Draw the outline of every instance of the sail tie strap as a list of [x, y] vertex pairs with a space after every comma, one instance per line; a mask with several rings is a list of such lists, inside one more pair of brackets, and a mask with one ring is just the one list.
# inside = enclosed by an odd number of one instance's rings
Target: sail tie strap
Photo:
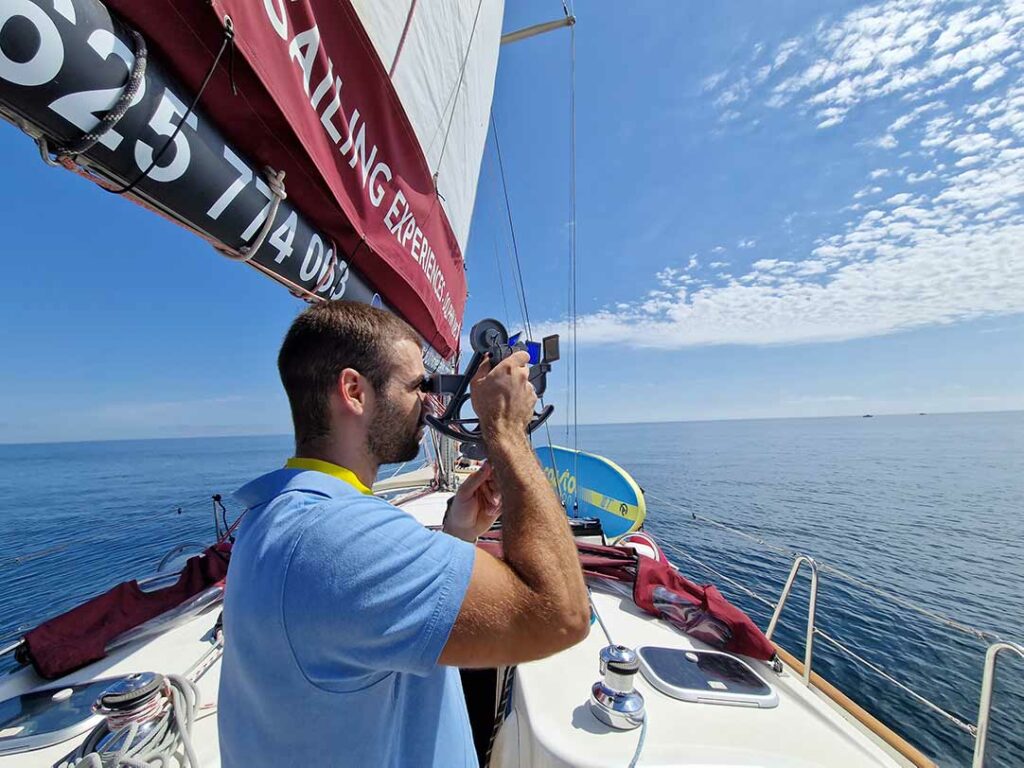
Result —
[[[58, 167], [67, 167], [72, 164], [77, 156], [88, 151], [116, 126], [131, 106], [145, 80], [148, 56], [148, 50], [144, 38], [134, 29], [127, 30], [132, 38], [134, 59], [127, 81], [114, 105], [100, 120], [94, 128], [65, 145], [51, 149], [45, 136], [40, 136], [36, 141], [43, 159], [48, 165]], [[56, 159], [51, 159], [51, 151], [56, 155]]]
[[260, 230], [251, 243], [237, 249], [223, 248], [216, 248], [220, 253], [230, 259], [244, 263], [250, 261], [263, 244], [273, 228], [281, 202], [288, 197], [284, 183], [285, 171], [276, 171], [267, 165], [264, 169], [265, 179], [273, 197], [271, 206]]

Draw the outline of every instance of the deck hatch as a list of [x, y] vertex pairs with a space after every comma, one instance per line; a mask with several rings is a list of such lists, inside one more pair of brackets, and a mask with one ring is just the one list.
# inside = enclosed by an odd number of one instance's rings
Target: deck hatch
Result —
[[667, 695], [680, 700], [699, 703], [774, 708], [778, 703], [778, 694], [747, 663], [733, 655], [720, 652], [649, 646], [643, 646], [638, 651], [642, 675], [656, 688]]

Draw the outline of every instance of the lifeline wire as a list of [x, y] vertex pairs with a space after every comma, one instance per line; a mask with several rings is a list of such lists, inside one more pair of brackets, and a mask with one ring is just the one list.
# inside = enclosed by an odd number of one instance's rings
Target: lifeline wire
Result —
[[[982, 640], [997, 642], [1005, 642], [1004, 638], [995, 632], [975, 627], [917, 604], [902, 596], [884, 589], [851, 574], [835, 566], [816, 560], [819, 570], [839, 577], [894, 603], [931, 619], [947, 627]], [[693, 520], [704, 522], [756, 543], [767, 549], [793, 560], [798, 554], [795, 550], [776, 544], [710, 517], [687, 510]], [[646, 491], [644, 495], [674, 506], [680, 506], [676, 503]]]
[[[977, 726], [965, 721], [923, 696], [876, 664], [867, 659], [824, 630], [815, 627], [813, 633], [856, 662], [871, 670], [962, 731], [972, 736], [977, 737]], [[999, 636], [976, 628], [967, 626], [924, 608], [848, 574], [841, 570], [818, 562], [819, 569], [850, 580], [880, 595], [931, 618], [938, 620], [943, 624], [980, 638]], [[672, 545], [663, 543], [665, 549], [699, 565], [714, 575], [745, 593], [749, 596], [774, 610], [777, 605], [747, 587], [726, 576], [708, 564]], [[795, 557], [796, 553], [715, 520], [691, 512], [693, 519], [707, 522], [756, 542], [773, 551]], [[645, 494], [664, 502], [671, 503], [652, 494]]]

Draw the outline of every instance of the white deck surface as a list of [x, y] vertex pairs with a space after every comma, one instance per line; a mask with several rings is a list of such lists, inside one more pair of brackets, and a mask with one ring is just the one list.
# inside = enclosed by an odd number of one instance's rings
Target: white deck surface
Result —
[[[166, 633], [117, 650], [106, 658], [57, 681], [42, 680], [29, 668], [0, 680], [0, 701], [36, 688], [47, 688], [99, 678], [144, 671], [183, 674], [213, 646], [209, 638], [221, 605], [217, 603], [204, 613]], [[199, 710], [193, 732], [193, 745], [204, 768], [218, 768], [220, 764], [217, 735], [215, 709], [207, 708]], [[42, 768], [53, 765], [73, 751], [84, 739], [83, 735], [59, 745], [24, 753], [0, 756], [0, 768]], [[203, 705], [215, 704], [219, 682], [220, 664], [218, 660], [198, 682]]]
[[[802, 768], [806, 766], [902, 766], [849, 722], [788, 669], [778, 676], [768, 665], [748, 659], [759, 675], [779, 693], [779, 706], [769, 709], [694, 703], [675, 700], [656, 690], [638, 673], [635, 686], [644, 695], [648, 717], [648, 730], [639, 765], [670, 766], [750, 766]], [[634, 755], [641, 731], [615, 731], [595, 718], [588, 706], [590, 687], [598, 678], [598, 653], [608, 642], [599, 624], [594, 624], [586, 641], [553, 657], [517, 667], [514, 704], [518, 721], [506, 728], [515, 732], [515, 738], [503, 732], [499, 766], [627, 766]], [[699, 649], [707, 647], [643, 613], [629, 601], [602, 593], [593, 593], [593, 603], [615, 642], [635, 648], [644, 645]]]
[[[779, 693], [778, 707], [766, 709], [681, 702], [660, 693], [637, 674], [636, 687], [645, 697], [649, 724], [640, 766], [758, 766], [766, 768], [897, 766], [906, 764], [878, 745], [819, 694], [810, 689], [788, 668], [779, 676], [765, 664], [751, 660], [752, 667]], [[548, 659], [519, 666], [515, 677], [513, 714], [501, 730], [492, 761], [495, 768], [564, 766], [624, 768], [634, 756], [640, 731], [615, 731], [597, 720], [588, 708], [590, 687], [599, 678], [598, 653], [609, 641], [597, 622], [583, 642]], [[158, 637], [133, 644], [60, 681], [43, 681], [28, 669], [0, 680], [0, 700], [32, 689], [139, 671], [185, 673], [211, 646], [210, 633], [220, 606], [215, 607]], [[631, 601], [595, 591], [592, 601], [614, 642], [628, 646], [657, 645], [686, 649], [707, 647], [639, 610]], [[219, 767], [215, 709], [203, 708], [192, 737], [203, 767]], [[27, 753], [0, 756], [0, 768], [51, 766], [70, 752], [84, 738], [80, 736], [63, 744]], [[449, 493], [432, 493], [401, 505], [424, 524], [439, 524]], [[215, 705], [220, 667], [219, 661], [198, 681], [204, 705]]]
[[[639, 765], [664, 766], [759, 766], [765, 768], [896, 766], [907, 765], [846, 717], [822, 695], [806, 687], [799, 676], [787, 667], [779, 676], [767, 664], [746, 659], [779, 696], [779, 706], [769, 709], [683, 702], [667, 697], [637, 674], [636, 687], [644, 695], [649, 719], [645, 743]], [[633, 757], [641, 731], [615, 731], [598, 720], [587, 707], [591, 685], [599, 679], [599, 651], [610, 642], [597, 622], [585, 641], [546, 660], [519, 665], [516, 675], [513, 718], [503, 727], [492, 763], [495, 768], [564, 766], [624, 768]], [[631, 601], [594, 591], [593, 604], [614, 642], [634, 648], [646, 645], [692, 649], [709, 648], [636, 607]], [[401, 506], [425, 525], [439, 524], [448, 494], [430, 494]]]

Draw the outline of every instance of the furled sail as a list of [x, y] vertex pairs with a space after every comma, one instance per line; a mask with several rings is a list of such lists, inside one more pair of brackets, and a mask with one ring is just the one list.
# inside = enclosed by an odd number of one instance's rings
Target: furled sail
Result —
[[72, 169], [191, 228], [227, 254], [262, 270], [305, 297], [347, 298], [384, 303], [407, 319], [436, 351], [447, 357], [457, 349], [466, 295], [463, 261], [493, 92], [503, 0], [418, 2], [414, 0], [146, 0], [0, 0], [0, 113], [38, 140], [46, 160]]

